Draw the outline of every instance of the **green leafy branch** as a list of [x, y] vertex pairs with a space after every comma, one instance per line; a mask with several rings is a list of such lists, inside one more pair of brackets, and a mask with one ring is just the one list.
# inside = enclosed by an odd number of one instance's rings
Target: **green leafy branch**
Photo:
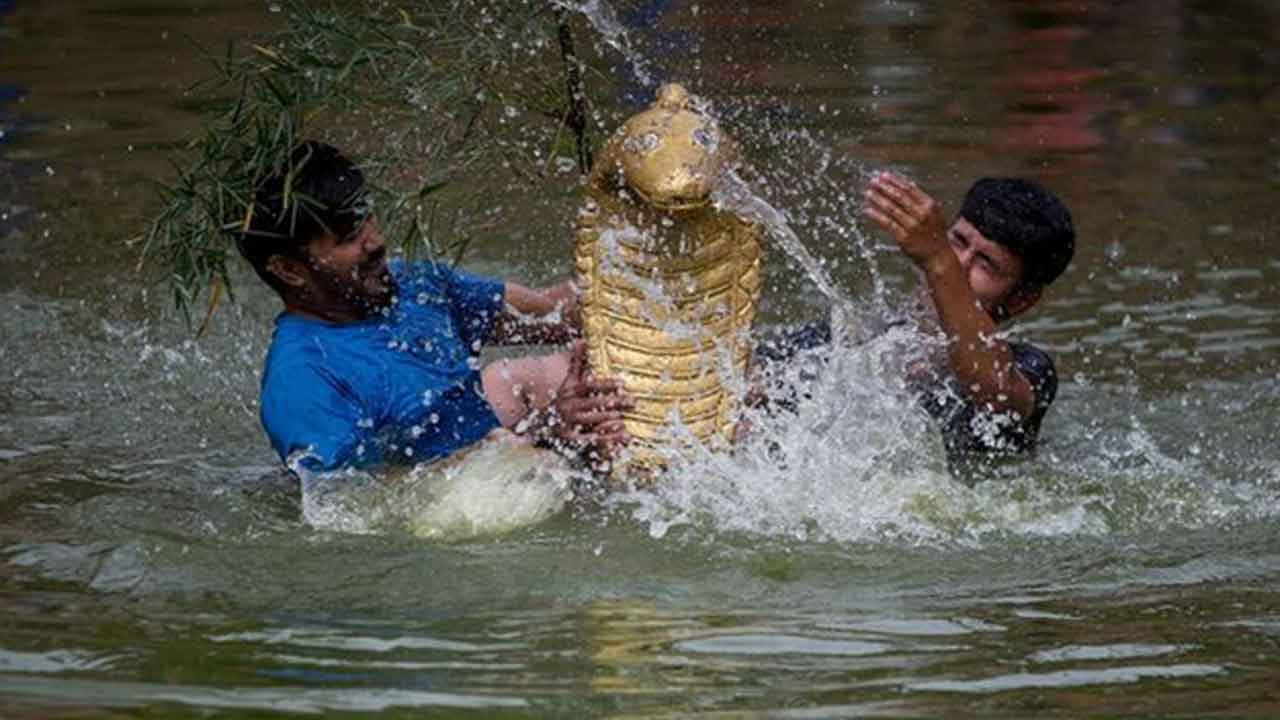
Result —
[[381, 2], [314, 3], [307, 0], [283, 0], [285, 27], [243, 47], [230, 46], [211, 62], [214, 76], [190, 91], [212, 101], [202, 133], [189, 144], [184, 163], [174, 163], [175, 179], [159, 187], [160, 208], [139, 238], [143, 262], [162, 268], [175, 304], [188, 321], [200, 298], [208, 293], [212, 310], [223, 287], [232, 292], [229, 264], [236, 252], [232, 238], [251, 219], [253, 191], [268, 175], [291, 172], [290, 155], [301, 140], [326, 139], [360, 160], [383, 232], [409, 254], [461, 256], [468, 236], [450, 227], [443, 217], [467, 205], [467, 192], [453, 181], [467, 173], [482, 177], [499, 167], [533, 183], [546, 172], [520, 151], [523, 141], [502, 124], [502, 113], [519, 112], [526, 124], [543, 125], [555, 145], [567, 126], [576, 140], [578, 161], [583, 171], [590, 155], [580, 61], [574, 53], [566, 18], [543, 0], [416, 0], [398, 7]]

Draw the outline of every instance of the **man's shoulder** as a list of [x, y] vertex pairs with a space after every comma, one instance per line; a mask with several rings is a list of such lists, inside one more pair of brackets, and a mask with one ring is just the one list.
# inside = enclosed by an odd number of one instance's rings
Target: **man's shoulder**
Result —
[[1030, 342], [1007, 340], [1017, 370], [1031, 385], [1036, 402], [1030, 416], [1022, 417], [1015, 414], [990, 412], [973, 403], [950, 376], [940, 392], [925, 394], [925, 408], [942, 422], [943, 438], [951, 468], [966, 477], [989, 466], [994, 458], [1020, 455], [1033, 450], [1037, 443], [1041, 424], [1057, 393], [1057, 375], [1052, 357], [1046, 350]]
[[394, 281], [401, 290], [415, 296], [422, 292], [440, 292], [452, 282], [454, 271], [447, 264], [430, 260], [409, 261], [399, 258], [388, 262], [388, 269]]
[[262, 391], [266, 393], [273, 389], [280, 389], [305, 387], [311, 384], [319, 374], [325, 355], [307, 342], [297, 339], [282, 341], [274, 341], [263, 364]]
[[1036, 397], [1037, 409], [1047, 408], [1056, 395], [1058, 382], [1056, 369], [1052, 356], [1042, 348], [1027, 341], [1010, 341], [1009, 345], [1015, 365], [1023, 376], [1031, 385]]
[[338, 403], [369, 397], [378, 373], [367, 354], [346, 347], [348, 341], [322, 327], [303, 328], [275, 336], [264, 363], [260, 389], [260, 415], [270, 434], [282, 427], [306, 425], [311, 414], [319, 409], [331, 409]]
[[1008, 344], [1016, 362], [1024, 363], [1029, 367], [1046, 367], [1051, 369], [1054, 364], [1050, 353], [1036, 344], [1023, 340], [1010, 340]]
[[331, 328], [321, 323], [304, 319], [286, 312], [280, 314], [276, 319], [275, 326], [268, 349], [267, 358], [267, 365], [286, 363], [291, 364], [305, 361], [309, 358], [322, 355], [327, 337], [333, 334]]
[[295, 387], [308, 384], [325, 375], [329, 368], [351, 365], [351, 345], [354, 340], [346, 329], [285, 314], [279, 316], [267, 353], [263, 368], [263, 390], [270, 386]]

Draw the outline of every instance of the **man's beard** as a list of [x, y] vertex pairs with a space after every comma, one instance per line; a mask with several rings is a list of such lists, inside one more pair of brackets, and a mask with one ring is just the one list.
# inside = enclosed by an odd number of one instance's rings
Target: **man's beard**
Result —
[[323, 286], [326, 296], [339, 297], [350, 306], [359, 310], [366, 316], [382, 312], [390, 305], [396, 289], [389, 270], [384, 261], [385, 253], [347, 273], [333, 273], [325, 271], [317, 273], [316, 280]]
[[386, 260], [387, 256], [386, 248], [382, 248], [370, 257], [368, 261], [357, 268], [356, 284], [365, 290], [362, 300], [366, 302], [368, 309], [373, 310], [380, 310], [389, 305], [394, 295], [395, 289]]

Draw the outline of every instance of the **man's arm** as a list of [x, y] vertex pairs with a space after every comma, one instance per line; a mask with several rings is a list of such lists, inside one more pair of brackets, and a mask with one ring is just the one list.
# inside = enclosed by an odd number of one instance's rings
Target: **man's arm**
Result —
[[298, 364], [272, 371], [263, 388], [260, 403], [261, 422], [276, 452], [291, 470], [328, 471], [351, 465], [364, 465], [376, 463], [381, 459], [371, 423], [367, 422], [351, 388], [329, 374], [313, 366]]
[[906, 180], [885, 173], [874, 176], [867, 192], [868, 215], [895, 239], [900, 247], [922, 272], [948, 343], [949, 364], [954, 375], [974, 403], [994, 413], [1015, 412], [1023, 418], [1031, 417], [1036, 397], [1031, 385], [1017, 368], [1009, 345], [997, 336], [994, 320], [974, 297], [964, 270], [950, 246], [940, 206], [933, 198]]
[[490, 342], [497, 344], [564, 344], [577, 337], [580, 329], [577, 288], [567, 280], [547, 288], [534, 289], [509, 281], [504, 283], [503, 309], [496, 319], [489, 337]]
[[522, 358], [490, 364], [482, 373], [484, 392], [504, 426], [570, 457], [580, 458], [597, 471], [605, 469], [616, 452], [630, 440], [623, 421], [625, 412], [634, 406], [618, 380], [592, 377], [586, 370], [586, 354], [584, 342], [577, 341], [565, 352], [550, 356]]

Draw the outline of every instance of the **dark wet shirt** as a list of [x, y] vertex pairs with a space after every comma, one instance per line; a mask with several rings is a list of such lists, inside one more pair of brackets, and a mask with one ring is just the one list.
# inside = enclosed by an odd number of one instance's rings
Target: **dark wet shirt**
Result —
[[996, 457], [1024, 454], [1035, 449], [1041, 424], [1057, 393], [1057, 376], [1051, 357], [1043, 350], [1026, 342], [1009, 342], [1016, 368], [1030, 384], [1034, 395], [1034, 404], [1031, 416], [1024, 418], [1013, 412], [996, 413], [981, 407], [970, 399], [953, 376], [948, 373], [929, 382], [913, 383], [924, 409], [940, 423], [948, 460], [956, 471], [976, 471]]

